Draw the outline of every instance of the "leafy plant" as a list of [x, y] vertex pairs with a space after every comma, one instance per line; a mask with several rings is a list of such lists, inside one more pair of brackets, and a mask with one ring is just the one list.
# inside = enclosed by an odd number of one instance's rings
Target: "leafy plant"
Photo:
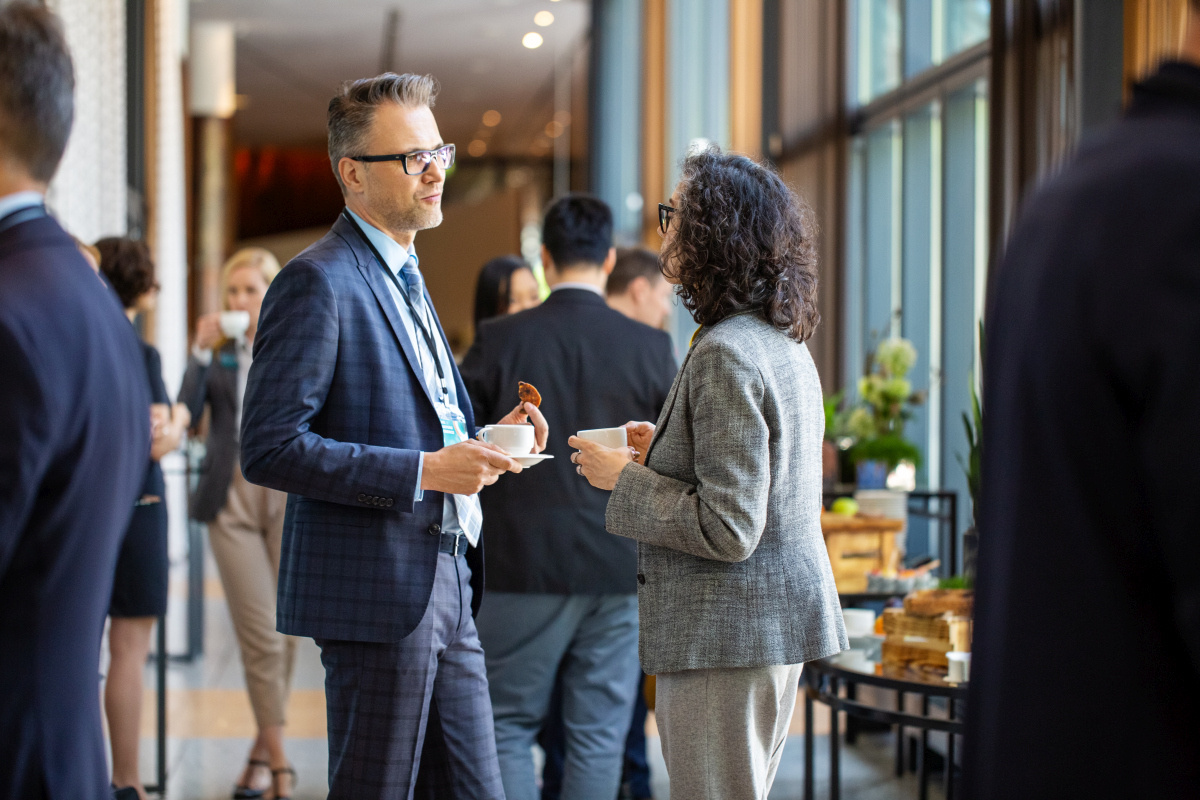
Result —
[[973, 589], [973, 580], [970, 576], [962, 575], [958, 575], [949, 577], [938, 579], [937, 589], [946, 590], [957, 589], [968, 590]]
[[866, 373], [858, 382], [858, 392], [863, 404], [851, 412], [847, 421], [849, 432], [858, 440], [851, 452], [852, 461], [875, 460], [885, 462], [890, 471], [905, 459], [919, 465], [922, 455], [915, 445], [904, 438], [904, 425], [912, 415], [912, 407], [924, 403], [924, 393], [913, 391], [911, 382], [905, 377], [917, 360], [917, 351], [910, 341], [900, 338], [889, 338], [879, 343], [874, 353], [868, 356]]
[[[970, 418], [964, 411], [962, 417], [968, 445], [968, 451], [966, 459], [958, 453], [958, 460], [964, 471], [972, 504], [972, 519], [976, 521], [979, 504], [981, 477], [983, 416], [980, 397], [981, 386], [977, 388], [973, 379], [970, 388], [972, 411]], [[980, 359], [982, 368], [982, 357], [984, 350], [984, 332], [983, 321], [979, 322]]]
[[826, 441], [835, 442], [844, 433], [846, 413], [840, 410], [844, 396], [844, 392], [840, 391], [834, 394], [824, 397], [823, 402], [824, 407], [825, 427], [824, 437]]

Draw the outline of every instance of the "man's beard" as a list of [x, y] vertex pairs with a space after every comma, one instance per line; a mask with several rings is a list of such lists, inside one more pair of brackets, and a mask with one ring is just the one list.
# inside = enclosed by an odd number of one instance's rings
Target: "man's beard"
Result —
[[395, 231], [418, 231], [437, 227], [444, 220], [440, 204], [429, 209], [418, 205], [404, 209], [390, 209], [382, 215], [382, 219], [388, 230]]

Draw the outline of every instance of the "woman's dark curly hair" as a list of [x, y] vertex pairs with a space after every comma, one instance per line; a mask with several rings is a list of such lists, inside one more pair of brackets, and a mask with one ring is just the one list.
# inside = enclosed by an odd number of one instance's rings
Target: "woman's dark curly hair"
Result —
[[676, 197], [677, 212], [669, 219], [675, 235], [662, 251], [663, 274], [680, 282], [679, 296], [699, 325], [712, 325], [738, 312], [755, 312], [800, 343], [811, 337], [818, 323], [815, 218], [810, 208], [771, 170], [745, 156], [723, 153], [714, 146], [685, 158]]
[[109, 281], [125, 309], [133, 308], [139, 298], [147, 292], [158, 288], [154, 275], [155, 268], [148, 249], [143, 242], [121, 237], [108, 237], [95, 242], [95, 248], [100, 252], [100, 270]]

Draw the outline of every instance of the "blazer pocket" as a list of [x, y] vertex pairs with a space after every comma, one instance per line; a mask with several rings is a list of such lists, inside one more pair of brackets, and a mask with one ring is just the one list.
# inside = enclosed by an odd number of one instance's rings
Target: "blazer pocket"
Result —
[[309, 499], [301, 499], [296, 502], [293, 513], [293, 520], [296, 524], [317, 525], [337, 525], [357, 527], [369, 527], [379, 519], [382, 512], [373, 509], [357, 508], [341, 504]]

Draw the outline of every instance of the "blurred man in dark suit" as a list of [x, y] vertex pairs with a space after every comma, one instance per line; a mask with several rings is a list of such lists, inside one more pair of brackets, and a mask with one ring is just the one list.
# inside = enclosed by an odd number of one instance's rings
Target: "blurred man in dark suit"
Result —
[[654, 328], [662, 329], [670, 315], [673, 307], [672, 301], [674, 286], [667, 281], [661, 272], [659, 259], [657, 254], [643, 247], [618, 248], [613, 271], [608, 277], [605, 290], [608, 305], [628, 317]]
[[461, 369], [480, 424], [497, 422], [515, 397], [519, 380], [538, 387], [548, 424], [563, 434], [549, 442], [554, 459], [534, 468], [518, 482], [498, 484], [483, 491], [484, 530], [491, 543], [487, 566], [488, 599], [481, 608], [478, 625], [485, 651], [504, 789], [509, 800], [531, 800], [538, 796], [530, 748], [546, 716], [556, 675], [561, 671], [565, 753], [562, 798], [612, 800], [616, 797], [636, 689], [637, 649], [636, 549], [630, 541], [605, 535], [604, 518], [607, 495], [578, 480], [565, 439], [578, 430], [619, 426], [630, 420], [656, 419], [677, 372], [669, 337], [606, 306], [603, 290], [614, 263], [611, 210], [600, 199], [571, 195], [553, 203], [544, 216], [542, 257], [551, 294], [541, 306], [483, 323]]
[[1073, 163], [1030, 200], [1010, 242], [990, 301], [984, 383], [984, 450], [977, 614], [965, 753], [967, 796], [979, 799], [1200, 797], [1200, 456], [1200, 34], [1200, 2], [1193, 0], [1185, 54], [1135, 87], [1130, 109], [1122, 121], [1081, 148]]
[[111, 592], [118, 550], [138, 498], [150, 450], [149, 396], [139, 343], [114, 294], [96, 278], [70, 236], [46, 212], [42, 199], [66, 144], [73, 117], [73, 69], [60, 26], [51, 13], [33, 3], [15, 3], [0, 8], [0, 377], [0, 675], [0, 797], [93, 800], [109, 795], [99, 709], [99, 644]]

